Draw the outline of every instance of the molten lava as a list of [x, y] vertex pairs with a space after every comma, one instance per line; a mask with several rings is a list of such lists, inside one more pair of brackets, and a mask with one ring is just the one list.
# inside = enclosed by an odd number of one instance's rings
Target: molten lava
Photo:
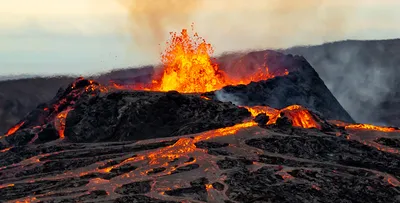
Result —
[[291, 105], [279, 111], [285, 114], [292, 122], [293, 126], [307, 128], [316, 128], [321, 129], [320, 125], [315, 119], [309, 111], [303, 107], [298, 105]]
[[[231, 77], [219, 68], [218, 64], [212, 61], [210, 56], [213, 54], [213, 47], [203, 39], [196, 33], [192, 36], [189, 34], [188, 30], [184, 29], [179, 33], [171, 33], [171, 39], [167, 44], [167, 48], [161, 56], [161, 60], [163, 65], [162, 75], [154, 75], [151, 84], [136, 84], [133, 88], [137, 90], [167, 91], [174, 90], [183, 93], [207, 92], [217, 90], [229, 85], [247, 84], [251, 82], [256, 82], [262, 80], [266, 80], [275, 77], [269, 70], [265, 64], [258, 67], [258, 69], [250, 73], [250, 71], [240, 71], [247, 73], [239, 78], [235, 78]], [[112, 86], [117, 89], [132, 88], [131, 85], [125, 86], [111, 82]], [[280, 75], [288, 74], [286, 68]], [[247, 69], [244, 65], [241, 69]]]
[[341, 127], [345, 127], [345, 129], [366, 130], [371, 130], [385, 132], [400, 132], [400, 130], [392, 127], [387, 127], [377, 126], [369, 124], [352, 124], [346, 123], [342, 121], [334, 120], [330, 120], [329, 122], [337, 126]]
[[250, 107], [244, 106], [244, 108], [245, 108], [250, 112], [253, 117], [256, 117], [258, 114], [263, 113], [264, 113], [271, 118], [277, 117], [279, 114], [280, 113], [279, 110], [266, 106], [258, 106]]
[[266, 115], [270, 117], [270, 118], [267, 124], [274, 124], [280, 116], [281, 114], [282, 113], [292, 121], [293, 126], [305, 128], [316, 128], [321, 129], [321, 128], [320, 124], [316, 121], [308, 110], [298, 105], [292, 105], [280, 110], [265, 106], [246, 107], [245, 106], [252, 115], [254, 117], [261, 113], [265, 113]]
[[9, 129], [5, 135], [6, 136], [12, 135], [13, 134], [18, 130], [20, 129], [22, 125], [24, 125], [25, 122], [20, 122], [20, 123], [14, 126], [10, 129]]
[[361, 129], [372, 130], [386, 132], [393, 132], [398, 131], [397, 129], [390, 127], [386, 127], [376, 126], [368, 124], [351, 124], [344, 127], [347, 129]]
[[68, 109], [63, 111], [56, 116], [55, 122], [55, 126], [59, 134], [60, 139], [64, 139], [65, 124], [67, 116], [70, 110], [72, 110], [73, 109]]
[[211, 45], [205, 42], [205, 40], [200, 37], [195, 33], [193, 38], [191, 38], [186, 29], [183, 29], [179, 36], [177, 33], [172, 33], [172, 38], [168, 45], [169, 45], [161, 57], [164, 68], [163, 74], [160, 80], [153, 80], [151, 90], [164, 91], [174, 90], [185, 93], [194, 92], [206, 92], [215, 90], [221, 88], [226, 85], [225, 78], [225, 74], [220, 70], [219, 70], [217, 65], [211, 62], [210, 56], [213, 52]]

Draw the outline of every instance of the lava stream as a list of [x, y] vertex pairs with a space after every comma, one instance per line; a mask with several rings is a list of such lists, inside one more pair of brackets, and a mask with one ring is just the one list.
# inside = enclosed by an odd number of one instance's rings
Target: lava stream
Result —
[[369, 124], [352, 124], [346, 123], [342, 121], [334, 120], [330, 120], [329, 122], [336, 125], [337, 126], [341, 127], [345, 127], [345, 129], [356, 130], [371, 130], [385, 132], [400, 132], [400, 130], [396, 128], [392, 127], [377, 126]]
[[68, 113], [73, 109], [70, 108], [63, 111], [57, 115], [55, 121], [54, 119], [55, 125], [55, 126], [59, 134], [60, 139], [64, 139], [65, 138], [64, 134], [65, 128], [65, 124]]
[[11, 128], [12, 129], [9, 129], [5, 135], [6, 136], [12, 135], [13, 134], [21, 128], [23, 124], [24, 126], [25, 122], [21, 122], [19, 123]]

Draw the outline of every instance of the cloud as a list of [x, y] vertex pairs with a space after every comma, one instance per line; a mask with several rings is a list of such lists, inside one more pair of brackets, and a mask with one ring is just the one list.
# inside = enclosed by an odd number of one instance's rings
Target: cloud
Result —
[[8, 0], [0, 0], [0, 27], [2, 35], [19, 33], [34, 26], [38, 29], [43, 29], [52, 32], [62, 34], [102, 35], [103, 34], [117, 33], [116, 30], [121, 30], [121, 28], [115, 29], [124, 23], [123, 19], [126, 13], [122, 7], [117, 4], [114, 0], [91, 0], [77, 1], [41, 0], [30, 1], [20, 0], [6, 1]]

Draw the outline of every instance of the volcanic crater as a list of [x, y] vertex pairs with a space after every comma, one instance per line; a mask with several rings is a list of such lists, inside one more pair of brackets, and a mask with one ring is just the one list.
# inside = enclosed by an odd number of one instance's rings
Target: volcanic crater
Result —
[[91, 80], [79, 78], [65, 89], [60, 89], [54, 99], [37, 107], [0, 138], [0, 200], [14, 202], [242, 202], [400, 202], [400, 160], [399, 149], [400, 132], [398, 128], [357, 124], [341, 106], [309, 63], [301, 56], [286, 55], [272, 51], [262, 57], [259, 52], [249, 53], [255, 58], [263, 57], [263, 62], [246, 71], [245, 67], [211, 59], [211, 46], [196, 35], [192, 39], [185, 29], [180, 33], [173, 34], [170, 46], [162, 56], [163, 68], [148, 81], [131, 84], [104, 84]]

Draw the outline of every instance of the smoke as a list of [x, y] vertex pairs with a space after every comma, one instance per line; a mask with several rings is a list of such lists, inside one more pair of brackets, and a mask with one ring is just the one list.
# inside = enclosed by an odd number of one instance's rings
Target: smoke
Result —
[[203, 0], [159, 0], [155, 2], [146, 0], [117, 0], [129, 13], [129, 31], [134, 41], [140, 49], [157, 50], [154, 54], [159, 55], [160, 45], [164, 45], [171, 31], [179, 31], [184, 28], [190, 28], [190, 24], [194, 22], [196, 31], [215, 47], [216, 55], [228, 51], [270, 48], [282, 48], [302, 44], [315, 44], [330, 40], [342, 39], [346, 34], [349, 19], [355, 15], [355, 10], [358, 0], [353, 3], [342, 0], [312, 0], [292, 1], [270, 0], [231, 0], [227, 1]]
[[190, 25], [189, 17], [197, 10], [201, 0], [159, 0], [155, 1], [143, 0], [117, 0], [123, 7], [127, 9], [129, 17], [129, 23], [128, 28], [134, 41], [141, 49], [145, 49], [148, 51], [154, 51], [158, 50], [160, 44], [164, 43], [168, 33], [172, 31], [173, 27], [186, 28]]
[[233, 95], [226, 92], [222, 89], [220, 90], [218, 90], [214, 92], [216, 96], [217, 100], [218, 100], [222, 102], [231, 102], [235, 105], [240, 106], [242, 105], [242, 103], [239, 98]]
[[[304, 55], [305, 57], [317, 71], [327, 86], [340, 103], [353, 118], [358, 122], [366, 123], [394, 125], [396, 121], [390, 121], [390, 114], [396, 114], [397, 108], [393, 112], [389, 112], [382, 104], [386, 101], [395, 101], [399, 99], [395, 95], [400, 93], [397, 89], [398, 83], [398, 69], [399, 59], [396, 55], [397, 51], [395, 47], [400, 45], [400, 42], [390, 41], [346, 41], [346, 42], [327, 44], [321, 46], [305, 48], [295, 48], [287, 50], [288, 53]], [[389, 116], [385, 118], [382, 117]]]

